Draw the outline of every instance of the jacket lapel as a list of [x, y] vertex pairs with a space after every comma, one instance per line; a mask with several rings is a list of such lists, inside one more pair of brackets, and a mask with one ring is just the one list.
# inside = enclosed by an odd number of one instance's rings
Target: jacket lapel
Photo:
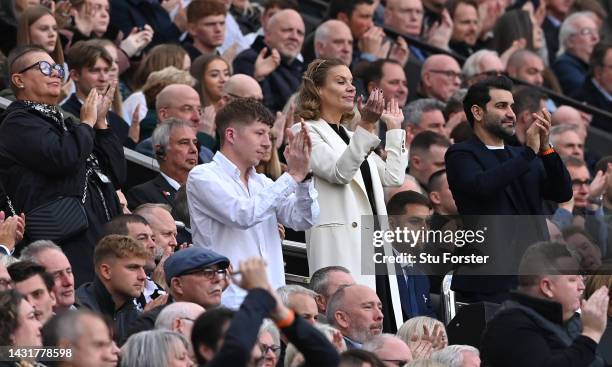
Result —
[[[317, 122], [312, 124], [311, 126], [315, 127], [319, 132], [323, 140], [325, 141], [333, 148], [334, 152], [337, 152], [337, 159], [344, 152], [347, 147], [347, 145], [342, 139], [329, 125], [325, 120], [319, 119]], [[367, 199], [367, 193], [363, 178], [359, 169], [353, 178], [353, 182], [354, 180], [362, 190]], [[349, 137], [352, 137], [353, 133], [347, 130]], [[372, 169], [371, 164], [369, 169]]]
[[169, 205], [170, 205], [174, 208], [173, 202], [176, 191], [165, 179], [160, 173], [159, 175], [155, 177], [154, 182], [153, 182], [156, 187]]

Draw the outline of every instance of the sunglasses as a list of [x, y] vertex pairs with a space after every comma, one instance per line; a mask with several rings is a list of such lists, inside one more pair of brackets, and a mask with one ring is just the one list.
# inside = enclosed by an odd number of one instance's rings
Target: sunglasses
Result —
[[52, 64], [46, 61], [39, 61], [25, 68], [18, 72], [20, 74], [25, 72], [36, 67], [38, 67], [41, 73], [46, 76], [52, 76], [53, 72], [56, 71], [61, 79], [64, 79], [65, 74], [63, 65], [56, 64]]

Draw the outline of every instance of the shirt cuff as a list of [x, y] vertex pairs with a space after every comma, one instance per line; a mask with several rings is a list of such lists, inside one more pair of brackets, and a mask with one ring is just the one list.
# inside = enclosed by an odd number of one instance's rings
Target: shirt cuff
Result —
[[1, 244], [0, 245], [0, 255], [12, 256], [12, 251], [9, 250], [5, 245]]

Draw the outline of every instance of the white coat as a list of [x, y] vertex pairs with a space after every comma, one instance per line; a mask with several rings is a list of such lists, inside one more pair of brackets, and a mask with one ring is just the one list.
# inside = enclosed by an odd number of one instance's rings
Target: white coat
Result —
[[[371, 154], [380, 142], [379, 138], [359, 126], [354, 133], [347, 130], [351, 142], [348, 146], [326, 121], [320, 120], [306, 122], [312, 143], [311, 167], [318, 196], [320, 211], [319, 221], [306, 234], [308, 260], [310, 274], [325, 266], [340, 265], [349, 269], [357, 282], [375, 288], [372, 236], [373, 227], [372, 220], [361, 216], [373, 216], [360, 168], [365, 158], [370, 166], [375, 209], [379, 215], [386, 215], [383, 186], [399, 186], [403, 183], [408, 162], [407, 150], [405, 146], [405, 131], [401, 129], [388, 130], [386, 134], [386, 144], [387, 158], [385, 162], [376, 154]], [[403, 323], [398, 287], [393, 265], [389, 265], [389, 279], [397, 327]], [[380, 223], [382, 229], [389, 229], [386, 217]], [[392, 255], [391, 245], [384, 245], [386, 255]], [[294, 132], [299, 131], [299, 125], [295, 125]]]

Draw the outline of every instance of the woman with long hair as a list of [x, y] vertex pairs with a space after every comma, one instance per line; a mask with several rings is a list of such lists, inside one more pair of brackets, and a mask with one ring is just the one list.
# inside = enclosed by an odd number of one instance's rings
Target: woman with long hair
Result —
[[199, 56], [193, 63], [191, 69], [192, 76], [197, 80], [196, 89], [200, 95], [201, 99], [201, 104], [203, 108], [213, 105], [215, 110], [219, 110], [223, 104], [222, 98], [223, 94], [223, 86], [232, 74], [231, 67], [224, 58], [215, 54]]
[[[376, 250], [391, 255], [389, 244], [375, 250], [371, 244], [362, 243], [362, 238], [372, 238], [374, 230], [387, 229], [388, 223], [381, 216], [386, 215], [383, 186], [400, 186], [404, 181], [408, 158], [405, 146], [405, 132], [401, 127], [403, 114], [396, 100], [384, 101], [383, 94], [379, 89], [372, 91], [365, 106], [359, 101], [361, 119], [354, 132], [349, 131], [342, 125], [353, 118], [356, 91], [350, 69], [338, 59], [317, 59], [308, 66], [297, 98], [296, 115], [306, 121], [312, 143], [311, 167], [321, 209], [319, 223], [306, 232], [308, 260], [311, 273], [326, 266], [341, 265], [349, 269], [358, 283], [367, 285], [376, 290], [384, 305], [385, 319], [385, 330], [394, 331], [402, 321], [396, 275], [375, 277], [369, 275], [395, 273], [393, 269], [375, 267], [372, 259]], [[386, 146], [387, 160], [383, 161], [377, 154], [371, 154], [381, 141], [378, 136], [368, 132], [379, 119], [387, 125]], [[300, 127], [294, 126], [296, 132]]]
[[38, 5], [36, 6], [30, 6], [25, 9], [19, 18], [17, 36], [17, 46], [32, 45], [36, 45], [45, 49], [51, 56], [57, 64], [64, 65], [64, 56], [62, 46], [59, 39], [58, 26], [55, 17], [49, 8]]

